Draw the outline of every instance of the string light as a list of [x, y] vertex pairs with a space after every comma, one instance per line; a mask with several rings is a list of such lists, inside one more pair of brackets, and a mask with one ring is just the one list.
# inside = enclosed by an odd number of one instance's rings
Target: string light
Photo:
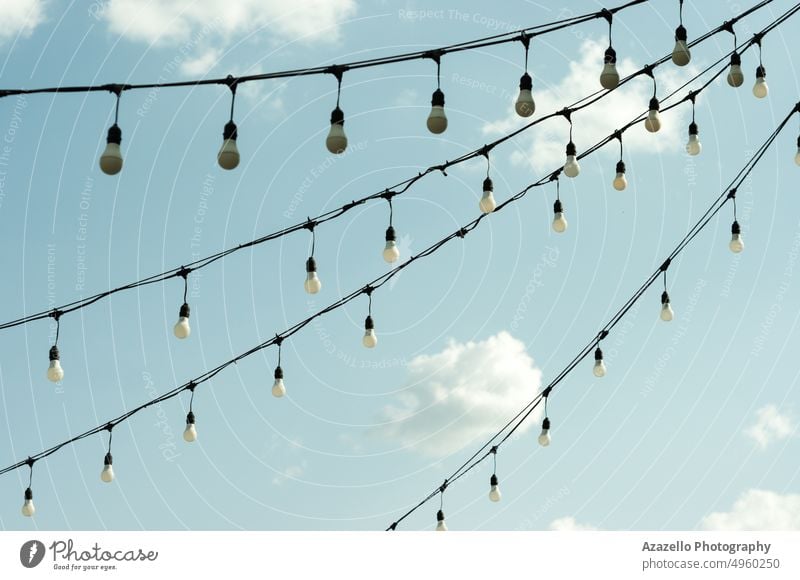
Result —
[[223, 131], [223, 142], [217, 157], [219, 166], [226, 170], [231, 170], [236, 168], [239, 164], [240, 160], [240, 156], [237, 145], [238, 129], [233, 119], [234, 115], [234, 108], [237, 84], [236, 79], [229, 75], [227, 78], [229, 88], [231, 92], [231, 104], [230, 119], [226, 124]]
[[109, 483], [113, 482], [115, 478], [113, 467], [113, 458], [111, 452], [111, 445], [113, 433], [113, 424], [109, 423], [107, 427], [109, 434], [108, 452], [105, 454], [104, 461], [104, 465], [100, 475], [101, 482]]
[[543, 447], [548, 447], [551, 442], [551, 437], [550, 432], [551, 424], [547, 410], [547, 403], [551, 389], [549, 386], [542, 394], [542, 399], [544, 400], [545, 410], [545, 417], [542, 423], [542, 429], [538, 438], [539, 445]]
[[617, 138], [619, 142], [620, 154], [620, 158], [616, 165], [616, 174], [612, 184], [615, 190], [622, 191], [626, 189], [627, 185], [627, 180], [625, 175], [626, 171], [626, 167], [623, 158], [622, 132], [617, 132]]
[[607, 370], [603, 358], [603, 353], [600, 347], [598, 341], [598, 345], [594, 353], [594, 360], [593, 373], [595, 377], [601, 378], [605, 376]]
[[337, 80], [337, 95], [336, 106], [331, 114], [330, 123], [330, 129], [326, 141], [326, 146], [329, 152], [333, 154], [340, 154], [344, 152], [347, 146], [348, 141], [344, 129], [344, 114], [340, 107], [340, 99], [342, 79], [345, 67], [337, 66], [330, 69], [331, 74], [333, 74]]
[[690, 99], [692, 106], [692, 120], [688, 128], [688, 140], [685, 148], [687, 153], [692, 156], [695, 156], [700, 154], [702, 150], [702, 145], [699, 139], [699, 135], [698, 126], [695, 121], [695, 103], [696, 93], [690, 93]]
[[528, 56], [529, 52], [530, 36], [523, 32], [520, 38], [525, 50], [525, 60], [524, 73], [520, 79], [519, 86], [520, 91], [517, 99], [515, 103], [515, 111], [521, 117], [526, 118], [531, 116], [535, 111], [535, 104], [532, 92], [532, 79], [528, 71]]
[[315, 241], [315, 223], [309, 220], [307, 228], [311, 231], [312, 237], [311, 254], [306, 263], [306, 278], [304, 282], [304, 288], [307, 293], [312, 294], [316, 294], [321, 290], [322, 286], [321, 280], [318, 276], [316, 262], [314, 257]]
[[33, 501], [32, 484], [32, 473], [34, 461], [30, 456], [25, 463], [29, 466], [30, 471], [29, 478], [29, 484], [24, 493], [24, 502], [21, 511], [22, 515], [28, 517], [35, 516], [36, 508]]
[[479, 204], [480, 210], [485, 214], [491, 213], [496, 209], [497, 205], [496, 201], [493, 195], [493, 182], [489, 176], [490, 170], [490, 160], [488, 152], [486, 150], [485, 155], [487, 162], [487, 170], [486, 177], [483, 182], [483, 192]]
[[726, 197], [732, 201], [733, 209], [733, 214], [734, 220], [731, 227], [731, 239], [729, 243], [729, 249], [734, 253], [741, 253], [744, 249], [744, 242], [741, 233], [740, 225], [737, 220], [736, 205], [736, 188], [732, 188]]
[[445, 522], [445, 517], [443, 509], [443, 496], [448, 484], [446, 479], [445, 482], [441, 485], [440, 490], [440, 508], [437, 513], [437, 523], [435, 531], [440, 532], [445, 532], [449, 530]]
[[734, 39], [734, 50], [730, 58], [730, 69], [727, 78], [727, 82], [731, 87], [738, 88], [744, 83], [744, 76], [741, 67], [741, 57], [737, 50], [736, 34], [731, 23], [725, 23], [729, 25], [725, 29], [732, 34]]
[[757, 66], [755, 75], [756, 77], [755, 83], [752, 90], [754, 96], [760, 99], [767, 97], [768, 93], [768, 86], [765, 79], [766, 75], [766, 70], [762, 62], [762, 49], [760, 36], [756, 36], [756, 44], [758, 48], [759, 60], [759, 65]]
[[275, 342], [278, 347], [278, 362], [274, 372], [274, 381], [272, 389], [272, 395], [277, 398], [283, 397], [286, 393], [286, 390], [284, 382], [284, 376], [280, 361], [281, 359], [281, 350], [282, 338], [276, 336]]
[[612, 23], [613, 17], [610, 11], [603, 9], [600, 14], [608, 21], [609, 35], [609, 45], [604, 54], [604, 65], [600, 77], [600, 84], [605, 89], [612, 90], [618, 86], [620, 78], [616, 67], [617, 57], [616, 52], [612, 46]]
[[122, 133], [118, 123], [119, 105], [122, 89], [119, 85], [115, 85], [110, 89], [116, 96], [114, 124], [108, 129], [107, 138], [107, 145], [100, 157], [99, 161], [99, 165], [102, 171], [108, 175], [116, 175], [121, 171], [123, 164], [123, 159], [120, 146], [122, 138]]
[[493, 457], [494, 465], [493, 472], [490, 478], [490, 488], [489, 497], [490, 501], [494, 502], [498, 502], [501, 500], [502, 496], [499, 486], [498, 478], [496, 474], [497, 469], [496, 460], [496, 456], [497, 448], [495, 445], [490, 452]]
[[192, 409], [194, 394], [196, 386], [193, 382], [190, 382], [187, 388], [191, 393], [190, 400], [189, 411], [186, 418], [186, 425], [183, 434], [183, 438], [185, 442], [190, 443], [197, 440], [196, 419]]
[[178, 275], [184, 279], [184, 290], [183, 303], [179, 311], [179, 316], [178, 320], [174, 326], [173, 331], [174, 335], [179, 339], [184, 339], [190, 336], [191, 330], [189, 323], [190, 312], [190, 308], [187, 302], [188, 286], [188, 275], [191, 270], [182, 267], [178, 274]]
[[397, 261], [401, 255], [396, 240], [396, 233], [393, 224], [393, 213], [392, 198], [396, 193], [387, 191], [384, 195], [389, 205], [389, 225], [387, 228], [385, 235], [385, 241], [386, 243], [382, 253], [383, 258], [387, 263], [391, 264]]
[[368, 315], [365, 320], [365, 332], [362, 341], [363, 346], [367, 348], [374, 348], [377, 344], [378, 340], [374, 328], [374, 322], [371, 315], [372, 295], [373, 288], [371, 286], [367, 286], [363, 292], [367, 295], [369, 300], [368, 311]]
[[577, 152], [576, 147], [572, 139], [572, 131], [573, 125], [570, 116], [570, 112], [566, 110], [565, 115], [570, 124], [569, 135], [569, 141], [566, 147], [566, 160], [562, 170], [567, 177], [574, 178], [580, 173], [580, 166], [577, 160]]
[[648, 113], [644, 123], [645, 127], [648, 132], [654, 133], [659, 131], [661, 127], [661, 123], [659, 114], [660, 104], [656, 95], [657, 87], [652, 68], [647, 67], [647, 72], [653, 81], [653, 96], [650, 101]]
[[431, 103], [432, 107], [427, 120], [427, 127], [430, 132], [434, 134], [441, 134], [447, 129], [448, 123], [444, 108], [445, 102], [445, 97], [440, 87], [440, 68], [441, 52], [437, 51], [433, 51], [427, 56], [436, 62], [437, 72], [437, 87], [432, 96]]
[[556, 182], [557, 197], [554, 203], [554, 218], [552, 224], [552, 229], [557, 233], [562, 233], [566, 231], [568, 226], [568, 223], [564, 215], [564, 211], [560, 197], [560, 184], [557, 173], [553, 178]]
[[50, 315], [54, 318], [56, 325], [56, 336], [54, 345], [49, 349], [49, 366], [47, 372], [47, 378], [52, 382], [58, 383], [63, 380], [64, 372], [60, 362], [60, 353], [57, 345], [59, 336], [60, 326], [60, 320], [61, 312], [56, 310]]
[[671, 306], [669, 295], [667, 291], [666, 275], [667, 269], [670, 263], [668, 259], [662, 267], [664, 288], [661, 297], [661, 303], [660, 318], [662, 321], [669, 322], [673, 320], [674, 316], [674, 312]]
[[683, 0], [679, 0], [679, 25], [676, 29], [675, 34], [675, 45], [672, 54], [672, 62], [678, 66], [685, 66], [691, 61], [691, 54], [687, 44], [687, 30], [683, 25], [682, 18]]
[[800, 166], [800, 136], [798, 136], [797, 143], [797, 151], [795, 156], [794, 159], [796, 165]]

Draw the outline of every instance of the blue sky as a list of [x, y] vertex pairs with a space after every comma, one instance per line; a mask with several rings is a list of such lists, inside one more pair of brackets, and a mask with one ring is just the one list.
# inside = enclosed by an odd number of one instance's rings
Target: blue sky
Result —
[[[717, 81], [698, 98], [696, 112], [704, 152], [689, 158], [683, 148], [691, 112], [687, 104], [666, 113], [657, 135], [635, 126], [624, 137], [629, 187], [621, 193], [611, 187], [618, 150], [614, 143], [582, 161], [580, 177], [562, 180], [561, 196], [570, 225], [563, 235], [550, 230], [555, 188], [543, 187], [488, 219], [472, 233], [413, 265], [373, 295], [372, 313], [380, 343], [373, 351], [361, 346], [366, 296], [322, 318], [282, 345], [287, 397], [270, 396], [277, 351], [269, 348], [227, 370], [195, 392], [198, 442], [186, 445], [181, 438], [189, 396], [155, 406], [114, 429], [114, 484], [99, 481], [107, 436], [93, 436], [35, 464], [35, 518], [20, 516], [27, 469], [0, 476], [0, 529], [382, 529], [431, 490], [561, 370], [656, 267], [799, 98], [790, 45], [800, 31], [797, 16], [762, 42], [770, 95], [761, 101], [751, 94], [757, 52], [744, 54], [745, 85], [737, 90]], [[525, 123], [512, 111], [524, 59], [519, 43], [444, 56], [440, 75], [450, 127], [438, 137], [424, 127], [437, 72], [429, 60], [345, 73], [341, 97], [350, 148], [335, 158], [323, 147], [337, 86], [330, 76], [253, 83], [240, 88], [235, 107], [242, 164], [230, 172], [215, 163], [231, 101], [225, 86], [126, 92], [119, 103], [124, 169], [115, 178], [104, 175], [96, 164], [113, 118], [114, 98], [108, 93], [11, 97], [0, 101], [0, 131], [7, 146], [0, 191], [4, 321], [61, 304], [165, 270], [320, 214], [467, 152]], [[596, 380], [587, 359], [549, 400], [553, 445], [538, 445], [539, 414], [496, 456], [503, 502], [489, 503], [489, 462], [447, 490], [443, 501], [450, 529], [800, 529], [798, 449], [798, 296], [795, 276], [800, 240], [794, 164], [798, 123], [794, 118], [738, 194], [738, 215], [747, 249], [738, 256], [729, 251], [731, 208], [727, 206], [669, 269], [668, 285], [676, 320], [659, 321], [661, 283], [655, 285], [604, 342], [608, 375]], [[306, 231], [236, 254], [189, 277], [192, 337], [180, 342], [172, 334], [184, 290], [179, 279], [126, 292], [62, 318], [59, 345], [66, 378], [56, 386], [44, 377], [54, 329], [47, 320], [0, 332], [0, 390], [3, 422], [0, 455], [5, 466], [108, 420], [256, 345], [387, 271], [381, 256], [389, 207], [380, 200], [317, 228], [315, 255], [323, 288], [315, 297], [302, 291], [311, 238]], [[600, 8], [593, 2], [572, 2], [560, 12], [539, 3], [306, 1], [186, 2], [108, 0], [91, 4], [31, 0], [16, 3], [0, 36], [2, 88], [219, 77], [342, 62], [428, 48], [517, 29]], [[424, 179], [393, 205], [402, 260], [476, 218], [486, 161], [477, 160]], [[597, 90], [607, 27], [600, 20], [532, 40], [529, 65], [539, 117]], [[555, 118], [492, 151], [492, 174], [499, 203], [562, 164], [568, 126]], [[613, 35], [621, 72], [631, 72], [672, 50], [678, 2], [652, 2], [617, 15]], [[653, 83], [642, 77], [572, 119], [579, 152], [646, 109]], [[660, 93], [674, 88], [732, 48], [732, 36], [723, 33], [694, 50], [688, 68], [665, 65], [655, 71]], [[683, 18], [691, 39], [735, 16], [740, 4], [686, 2]], [[793, 4], [778, 0], [735, 27], [743, 41]], [[438, 499], [405, 520], [402, 529], [433, 529]]]

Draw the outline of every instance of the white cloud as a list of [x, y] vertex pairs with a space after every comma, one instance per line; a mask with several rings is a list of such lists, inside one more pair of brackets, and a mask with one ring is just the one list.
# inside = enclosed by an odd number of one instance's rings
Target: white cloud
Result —
[[300, 38], [318, 41], [337, 41], [340, 35], [339, 24], [354, 15], [356, 8], [355, 0], [261, 0], [154, 0], [143, 2], [139, 0], [110, 0], [102, 15], [108, 22], [112, 31], [134, 40], [144, 41], [152, 44], [173, 45], [192, 42], [199, 35], [212, 37], [227, 44], [235, 42], [255, 32], [273, 41], [282, 41]]
[[760, 448], [765, 449], [770, 443], [787, 438], [793, 434], [796, 428], [792, 423], [791, 419], [786, 415], [781, 414], [777, 406], [771, 404], [758, 409], [756, 423], [744, 431], [745, 434], [756, 442]]
[[290, 479], [295, 479], [301, 477], [305, 472], [307, 468], [307, 462], [304, 461], [300, 464], [287, 466], [283, 471], [273, 477], [272, 482], [275, 485], [280, 485]]
[[[512, 417], [540, 391], [541, 373], [525, 350], [525, 345], [504, 331], [484, 341], [460, 343], [451, 340], [441, 353], [416, 356], [408, 365], [410, 375], [407, 387], [395, 397], [395, 402], [383, 409], [381, 418], [384, 424], [375, 429], [375, 434], [430, 456], [439, 457], [455, 452], [474, 443], [475, 439], [492, 435], [506, 421]], [[539, 415], [538, 411], [520, 428], [519, 433], [529, 429]]]
[[784, 495], [770, 491], [751, 489], [742, 494], [735, 502], [730, 512], [715, 512], [705, 517], [702, 521], [702, 527], [707, 530], [726, 530], [730, 531], [749, 530], [800, 530], [800, 494], [788, 494]]
[[37, 26], [44, 21], [44, 14], [45, 0], [15, 0], [12, 2], [3, 2], [2, 11], [3, 24], [0, 28], [0, 44], [13, 40], [19, 35], [23, 37], [29, 36]]
[[[579, 153], [626, 124], [647, 109], [652, 95], [652, 80], [644, 75], [640, 75], [606, 96], [596, 104], [572, 115], [574, 140]], [[568, 74], [557, 84], [549, 86], [538, 85], [535, 75], [533, 91], [536, 107], [536, 115], [549, 114], [600, 90], [599, 77], [603, 60], [604, 44], [591, 40], [585, 40], [579, 50], [582, 59], [570, 62]], [[568, 125], [565, 120], [551, 119], [527, 131], [521, 139], [527, 152], [514, 151], [510, 159], [517, 164], [530, 166], [539, 173], [549, 172], [564, 164], [566, 144], [568, 140]], [[627, 130], [622, 137], [626, 150], [646, 150], [653, 153], [665, 151], [681, 151], [688, 124], [689, 105], [678, 107], [661, 115], [662, 126], [657, 134], [649, 134], [641, 123]], [[659, 97], [672, 91], [698, 72], [693, 66], [679, 68], [672, 66], [662, 66], [655, 69]], [[505, 134], [522, 126], [527, 121], [517, 116], [509, 104], [509, 114], [501, 120], [485, 124], [483, 130], [488, 135]], [[621, 78], [641, 68], [628, 58], [620, 57], [617, 66]], [[618, 147], [610, 143], [601, 150], [618, 157]]]
[[595, 531], [599, 528], [586, 524], [582, 524], [576, 521], [574, 517], [570, 516], [566, 516], [555, 520], [550, 523], [549, 529], [555, 531]]

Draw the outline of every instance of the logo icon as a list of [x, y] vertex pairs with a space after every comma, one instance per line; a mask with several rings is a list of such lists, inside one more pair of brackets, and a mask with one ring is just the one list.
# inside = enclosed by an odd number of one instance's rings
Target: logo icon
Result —
[[27, 568], [33, 568], [39, 565], [42, 561], [45, 555], [46, 551], [44, 544], [37, 540], [30, 540], [23, 544], [20, 550], [20, 560], [22, 565]]

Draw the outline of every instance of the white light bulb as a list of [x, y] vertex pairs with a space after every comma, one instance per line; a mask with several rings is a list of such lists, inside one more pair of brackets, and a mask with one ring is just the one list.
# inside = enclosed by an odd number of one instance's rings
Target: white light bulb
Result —
[[625, 166], [624, 162], [620, 160], [617, 164], [616, 169], [616, 175], [612, 183], [614, 189], [618, 191], [622, 191], [626, 189], [627, 185], [627, 180], [625, 174]]
[[55, 345], [50, 348], [49, 355], [49, 367], [47, 371], [47, 378], [52, 382], [58, 382], [62, 380], [65, 375], [60, 363], [60, 354], [58, 349]]
[[567, 155], [565, 164], [563, 168], [564, 173], [567, 177], [574, 178], [580, 173], [580, 167], [577, 158], [577, 152], [574, 144], [571, 140], [567, 145], [566, 150], [566, 155]]
[[545, 417], [542, 426], [542, 430], [538, 438], [538, 442], [542, 447], [546, 447], [550, 445], [551, 441], [551, 437], [549, 433], [550, 427], [550, 422], [549, 418]]
[[307, 276], [304, 285], [305, 291], [310, 294], [317, 294], [321, 289], [322, 285], [321, 281], [316, 272], [316, 264], [314, 258], [310, 257], [306, 263], [306, 268]]
[[112, 462], [112, 458], [110, 453], [107, 453], [105, 457], [103, 470], [100, 475], [101, 481], [107, 483], [111, 483], [115, 477]]
[[727, 81], [730, 86], [735, 88], [741, 86], [744, 82], [744, 76], [741, 67], [741, 56], [735, 51], [731, 56], [731, 64], [729, 72], [727, 76]]
[[445, 101], [444, 98], [444, 94], [439, 88], [432, 94], [432, 107], [429, 115], [427, 119], [427, 127], [430, 132], [436, 134], [441, 134], [447, 129], [448, 123], [444, 108]]
[[391, 264], [398, 260], [400, 256], [400, 252], [396, 242], [396, 233], [393, 227], [389, 226], [386, 231], [385, 237], [386, 243], [383, 252], [383, 258], [386, 262]]
[[115, 124], [108, 129], [107, 145], [99, 160], [99, 164], [102, 171], [108, 175], [114, 175], [120, 172], [123, 165], [123, 159], [120, 146], [121, 140], [121, 129]]
[[224, 169], [231, 170], [237, 167], [240, 161], [240, 157], [236, 141], [238, 136], [238, 132], [235, 123], [231, 120], [225, 125], [223, 133], [223, 143], [218, 153], [218, 164]]
[[679, 66], [685, 66], [690, 62], [691, 56], [687, 43], [687, 30], [681, 25], [675, 30], [675, 38], [676, 42], [672, 54], [672, 59], [673, 63]]
[[499, 502], [502, 497], [499, 487], [497, 475], [493, 474], [490, 479], [490, 486], [489, 499], [493, 502]]
[[283, 371], [279, 365], [275, 370], [274, 376], [275, 380], [272, 389], [272, 395], [277, 398], [283, 397], [286, 393], [286, 390], [283, 379]]
[[734, 221], [731, 228], [732, 235], [731, 240], [729, 244], [729, 249], [734, 253], [741, 253], [744, 248], [744, 243], [741, 234], [741, 230], [738, 221]]
[[796, 164], [796, 165], [800, 166], [800, 147], [798, 147], [794, 160]]
[[648, 114], [644, 124], [647, 131], [653, 133], [658, 132], [661, 127], [661, 123], [659, 113], [659, 102], [657, 98], [653, 97], [650, 102]]
[[617, 87], [619, 83], [619, 75], [616, 68], [616, 53], [614, 49], [609, 46], [604, 55], [604, 66], [600, 78], [601, 86], [606, 89], [613, 89]]
[[688, 141], [686, 145], [686, 150], [688, 154], [694, 156], [700, 154], [702, 147], [701, 143], [699, 139], [698, 130], [696, 123], [692, 122], [689, 126], [689, 134]]
[[21, 510], [22, 515], [27, 517], [31, 517], [35, 514], [36, 510], [33, 500], [32, 492], [30, 488], [26, 488], [25, 495], [24, 503]]
[[185, 339], [190, 335], [191, 331], [189, 323], [190, 310], [188, 304], [184, 303], [181, 307], [179, 313], [179, 318], [173, 329], [174, 335], [179, 339]]
[[493, 196], [493, 184], [491, 179], [487, 177], [484, 181], [483, 186], [483, 193], [479, 205], [480, 210], [485, 214], [492, 213], [495, 209], [497, 204]]
[[365, 320], [365, 333], [362, 339], [362, 343], [364, 347], [369, 348], [374, 348], [377, 344], [378, 340], [374, 330], [374, 323], [371, 315], [368, 315]]
[[555, 232], [559, 233], [563, 233], [568, 228], [568, 223], [564, 215], [562, 203], [561, 203], [560, 199], [557, 199], [554, 204], [554, 218], [552, 224], [552, 228]]
[[441, 509], [437, 514], [437, 521], [436, 532], [442, 532], [449, 531], [445, 523], [444, 514]]
[[186, 425], [185, 429], [183, 433], [183, 437], [184, 441], [189, 443], [193, 442], [197, 440], [197, 432], [195, 422], [195, 417], [192, 411], [190, 411], [187, 416]]
[[674, 317], [674, 313], [671, 306], [669, 297], [667, 292], [665, 290], [662, 294], [661, 301], [662, 305], [660, 313], [660, 320], [667, 322], [672, 321]]
[[535, 112], [535, 103], [532, 94], [532, 79], [527, 72], [520, 78], [520, 90], [519, 95], [515, 103], [515, 110], [518, 115], [522, 117], [530, 117]]
[[593, 368], [593, 372], [594, 376], [600, 378], [605, 376], [606, 372], [606, 367], [603, 360], [603, 355], [602, 350], [598, 347], [595, 352], [595, 362]]
[[331, 124], [329, 133], [326, 139], [326, 146], [329, 152], [336, 154], [340, 154], [344, 152], [347, 147], [348, 141], [343, 127], [344, 121], [344, 114], [338, 106], [331, 112]]
[[760, 98], [765, 98], [768, 94], [768, 86], [765, 79], [766, 74], [764, 66], [759, 65], [756, 70], [756, 80], [754, 85], [752, 91], [755, 97]]

